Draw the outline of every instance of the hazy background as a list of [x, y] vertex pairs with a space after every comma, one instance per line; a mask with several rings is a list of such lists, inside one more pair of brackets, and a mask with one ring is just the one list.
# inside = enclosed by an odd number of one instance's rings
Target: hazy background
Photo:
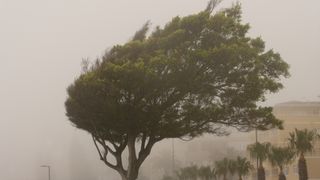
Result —
[[[119, 179], [116, 174], [106, 168], [98, 159], [90, 138], [87, 134], [72, 127], [65, 116], [64, 104], [67, 86], [76, 78], [80, 71], [82, 58], [94, 59], [103, 54], [104, 50], [114, 45], [126, 42], [147, 20], [151, 20], [153, 25], [163, 25], [177, 15], [186, 15], [198, 12], [204, 9], [207, 4], [207, 0], [0, 0], [0, 179], [11, 180], [38, 180], [46, 178], [46, 169], [40, 168], [43, 163], [52, 165], [53, 180]], [[243, 21], [251, 24], [250, 35], [255, 36], [260, 36], [267, 42], [267, 46], [279, 52], [290, 65], [291, 78], [284, 81], [285, 87], [280, 93], [270, 96], [266, 104], [271, 105], [281, 102], [294, 100], [309, 101], [318, 101], [320, 93], [320, 64], [319, 60], [320, 56], [320, 0], [299, 1], [295, 0], [243, 0]], [[161, 143], [162, 152], [169, 154], [164, 157], [156, 151], [151, 158], [166, 159], [170, 154], [170, 143]], [[225, 0], [218, 8], [229, 6], [234, 1]], [[181, 152], [181, 158], [188, 152]]]

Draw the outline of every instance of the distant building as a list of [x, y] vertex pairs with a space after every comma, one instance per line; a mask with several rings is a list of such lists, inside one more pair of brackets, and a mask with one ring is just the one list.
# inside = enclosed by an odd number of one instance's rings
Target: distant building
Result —
[[[295, 128], [300, 129], [315, 129], [320, 132], [320, 102], [301, 102], [293, 101], [291, 102], [281, 103], [274, 106], [274, 115], [279, 119], [284, 120], [284, 130], [272, 130], [264, 132], [258, 132], [258, 136], [259, 142], [271, 142], [272, 144], [283, 145], [288, 143], [289, 133], [294, 131]], [[307, 163], [309, 176], [309, 180], [320, 180], [320, 173], [319, 169], [320, 165], [320, 143], [316, 143], [314, 152], [306, 154], [305, 159], [306, 157]], [[288, 179], [293, 180], [298, 180], [297, 160], [289, 166], [284, 168], [284, 171]], [[265, 162], [266, 175], [266, 179], [270, 180], [274, 180], [278, 179], [278, 168], [273, 168]], [[254, 132], [251, 136], [253, 140], [255, 137]]]

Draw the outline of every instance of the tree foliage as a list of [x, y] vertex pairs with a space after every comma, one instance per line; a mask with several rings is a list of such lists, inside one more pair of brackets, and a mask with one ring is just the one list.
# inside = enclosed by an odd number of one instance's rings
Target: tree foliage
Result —
[[279, 180], [286, 180], [286, 177], [283, 171], [284, 167], [289, 164], [294, 160], [294, 157], [295, 153], [291, 147], [282, 147], [272, 146], [269, 153], [268, 158], [272, 166], [276, 166], [279, 167]]
[[295, 129], [294, 132], [292, 132], [290, 133], [289, 142], [292, 148], [294, 148], [298, 154], [310, 152], [314, 149], [314, 144], [317, 139], [319, 139], [319, 134], [317, 134], [316, 130], [311, 130], [305, 129], [301, 130]]
[[179, 180], [193, 180], [197, 178], [199, 174], [199, 170], [198, 166], [194, 165], [186, 167], [180, 169], [177, 173], [177, 176]]
[[237, 158], [233, 159], [223, 158], [222, 160], [218, 161], [215, 162], [215, 166], [216, 174], [218, 177], [222, 177], [225, 180], [234, 177], [235, 174], [237, 174], [240, 180], [245, 176], [249, 174], [249, 173], [253, 168], [252, 164], [251, 163], [247, 158], [238, 156]]
[[304, 154], [308, 152], [310, 152], [314, 149], [314, 145], [315, 141], [319, 139], [319, 134], [315, 131], [317, 130], [311, 130], [305, 129], [301, 130], [295, 129], [295, 131], [291, 133], [290, 134], [289, 141], [291, 148], [292, 148], [296, 151], [296, 155], [300, 156], [299, 157], [298, 165], [299, 179], [302, 180], [306, 180], [308, 179], [308, 175], [306, 159], [304, 158]]
[[249, 148], [247, 148], [249, 152], [251, 157], [254, 158], [258, 158], [258, 161], [259, 159], [260, 163], [263, 163], [268, 157], [268, 155], [270, 150], [271, 144], [267, 142], [265, 143], [261, 143], [257, 142], [257, 143], [252, 144], [247, 147]]
[[265, 180], [266, 178], [265, 174], [265, 170], [263, 166], [263, 162], [268, 158], [269, 151], [270, 153], [271, 144], [267, 142], [265, 143], [261, 143], [257, 142], [257, 143], [252, 144], [247, 147], [249, 148], [247, 148], [249, 152], [251, 157], [257, 159], [259, 163], [258, 172], [257, 171], [258, 180]]
[[[288, 65], [281, 59], [280, 55], [272, 50], [266, 50], [262, 38], [250, 38], [247, 34], [250, 25], [241, 23], [241, 6], [237, 4], [229, 8], [225, 9], [213, 14], [211, 8], [197, 14], [184, 17], [176, 17], [163, 28], [158, 27], [148, 37], [146, 34], [149, 27], [148, 22], [135, 35], [132, 40], [122, 45], [116, 45], [102, 57], [84, 71], [68, 88], [68, 97], [65, 103], [68, 118], [76, 127], [89, 132], [92, 136], [102, 161], [108, 166], [118, 171], [123, 179], [136, 179], [139, 168], [150, 152], [155, 143], [166, 138], [196, 137], [206, 133], [220, 134], [225, 132], [220, 127], [229, 126], [246, 131], [254, 127], [262, 130], [282, 126], [281, 122], [273, 116], [271, 107], [259, 107], [257, 103], [265, 100], [265, 94], [274, 93], [282, 88], [281, 77], [288, 77]], [[127, 147], [129, 152], [129, 168], [123, 168], [122, 153]], [[115, 156], [115, 162], [108, 160], [109, 155]], [[138, 141], [141, 150], [135, 149]]]
[[238, 173], [239, 179], [240, 180], [242, 180], [244, 176], [247, 176], [253, 168], [253, 166], [250, 161], [247, 158], [243, 157], [239, 157], [239, 155], [235, 161], [236, 163], [236, 172]]
[[215, 170], [218, 177], [221, 177], [222, 175], [223, 180], [226, 180], [227, 178], [227, 176], [230, 171], [230, 160], [227, 158], [223, 158], [222, 160], [218, 161], [215, 162]]

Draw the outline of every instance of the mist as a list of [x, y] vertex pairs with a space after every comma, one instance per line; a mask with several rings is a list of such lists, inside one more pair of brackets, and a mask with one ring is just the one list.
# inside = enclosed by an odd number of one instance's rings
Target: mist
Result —
[[[52, 166], [52, 179], [67, 180], [104, 179], [119, 180], [118, 175], [100, 162], [89, 134], [75, 128], [67, 119], [65, 115], [64, 102], [66, 98], [66, 89], [81, 72], [81, 62], [83, 58], [94, 60], [114, 45], [124, 43], [132, 37], [135, 31], [141, 27], [146, 21], [150, 20], [153, 28], [158, 25], [162, 26], [176, 15], [183, 16], [199, 12], [206, 7], [207, 1], [203, 0], [124, 0], [120, 1], [108, 0], [0, 0], [0, 142], [0, 178], [8, 180], [36, 180], [45, 179], [47, 175], [46, 169], [39, 167], [46, 164]], [[272, 48], [281, 54], [282, 58], [290, 65], [291, 78], [283, 80], [285, 88], [276, 94], [268, 95], [268, 100], [262, 104], [271, 106], [277, 103], [294, 100], [305, 101], [319, 101], [320, 89], [319, 79], [320, 75], [320, 51], [319, 47], [320, 37], [320, 1], [316, 0], [303, 1], [291, 0], [264, 0], [260, 1], [242, 0], [243, 14], [243, 21], [251, 25], [250, 36], [260, 36], [265, 40], [268, 48]], [[176, 156], [177, 166], [206, 159], [215, 160], [214, 153], [219, 154], [217, 147], [222, 137], [207, 136], [191, 142], [182, 142], [178, 139], [174, 141], [179, 152]], [[160, 159], [171, 159], [171, 139], [156, 145], [147, 162], [155, 168], [160, 166]], [[225, 0], [217, 8], [227, 7], [236, 1]], [[190, 146], [198, 143], [199, 148], [195, 148], [194, 152], [187, 152]], [[168, 169], [164, 169], [154, 173], [159, 175]], [[199, 151], [204, 152], [205, 157], [198, 156]], [[231, 143], [233, 138], [228, 138]]]

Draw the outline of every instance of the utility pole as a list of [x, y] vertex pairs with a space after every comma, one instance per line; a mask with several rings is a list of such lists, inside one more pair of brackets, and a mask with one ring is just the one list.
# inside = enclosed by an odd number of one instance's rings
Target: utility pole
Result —
[[48, 168], [48, 180], [51, 180], [51, 176], [50, 167], [49, 165], [41, 165], [40, 167]]

